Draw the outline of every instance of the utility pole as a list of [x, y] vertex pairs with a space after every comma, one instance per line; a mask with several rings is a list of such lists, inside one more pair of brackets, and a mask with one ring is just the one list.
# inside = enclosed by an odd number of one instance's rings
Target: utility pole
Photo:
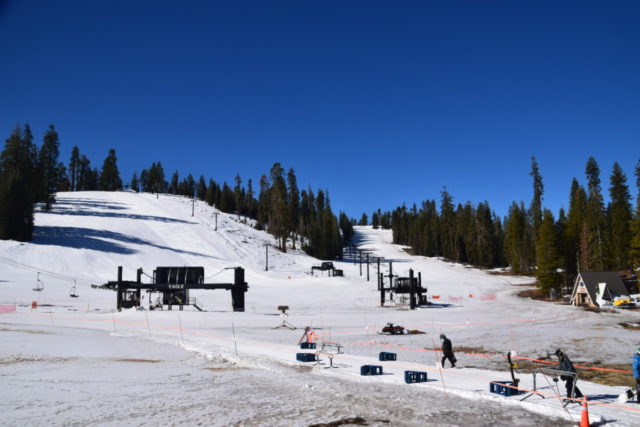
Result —
[[269, 271], [268, 260], [268, 244], [265, 244], [266, 254], [266, 266], [265, 271]]
[[217, 231], [217, 221], [219, 213], [218, 212], [214, 212], [215, 220], [215, 227], [214, 231]]
[[192, 199], [192, 217], [194, 217], [195, 201], [195, 192]]

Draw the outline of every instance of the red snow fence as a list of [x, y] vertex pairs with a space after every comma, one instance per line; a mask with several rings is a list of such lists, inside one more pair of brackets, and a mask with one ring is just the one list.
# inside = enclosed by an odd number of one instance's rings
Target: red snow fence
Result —
[[450, 296], [448, 297], [449, 301], [454, 301], [456, 302], [463, 301], [464, 296]]
[[493, 300], [496, 300], [496, 295], [494, 294], [490, 295], [484, 295], [479, 298], [483, 301]]
[[12, 305], [0, 305], [0, 314], [5, 313], [9, 313], [16, 312], [16, 305], [14, 304]]

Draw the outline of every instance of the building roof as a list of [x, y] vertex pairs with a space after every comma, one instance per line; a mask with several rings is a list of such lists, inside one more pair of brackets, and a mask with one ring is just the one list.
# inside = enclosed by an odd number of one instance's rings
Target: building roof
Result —
[[[593, 272], [581, 272], [579, 275], [586, 287], [592, 301], [595, 303], [597, 296], [599, 283], [606, 283], [606, 288], [611, 294], [620, 295], [627, 295], [628, 292], [618, 272], [616, 271], [597, 271]], [[577, 287], [578, 282], [576, 282]]]

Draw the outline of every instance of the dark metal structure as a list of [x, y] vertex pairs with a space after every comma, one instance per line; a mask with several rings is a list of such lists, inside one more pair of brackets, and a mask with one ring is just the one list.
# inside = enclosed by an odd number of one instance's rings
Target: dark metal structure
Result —
[[[116, 290], [117, 294], [117, 309], [140, 307], [142, 290], [146, 290], [149, 294], [156, 292], [161, 293], [160, 306], [168, 306], [169, 311], [176, 304], [181, 311], [185, 305], [192, 305], [199, 310], [203, 310], [197, 304], [196, 298], [189, 298], [189, 290], [194, 289], [203, 289], [210, 290], [221, 289], [231, 291], [233, 311], [245, 312], [245, 294], [248, 289], [248, 285], [244, 280], [244, 269], [240, 267], [234, 267], [234, 283], [204, 283], [204, 267], [157, 267], [153, 274], [153, 283], [142, 283], [141, 279], [143, 272], [141, 268], [137, 270], [137, 276], [136, 281], [126, 281], [122, 279], [122, 267], [118, 266], [118, 281], [111, 281], [101, 287]], [[150, 309], [156, 308], [151, 303], [151, 298], [149, 298]]]
[[338, 276], [343, 276], [343, 270], [335, 268], [333, 262], [328, 262], [326, 261], [321, 263], [321, 265], [316, 265], [311, 267], [311, 271], [313, 275], [315, 271], [315, 270], [322, 271], [328, 271], [328, 275], [331, 276], [337, 277]]
[[[394, 294], [408, 294], [410, 309], [414, 309], [419, 305], [428, 305], [427, 296], [427, 289], [422, 287], [421, 272], [418, 273], [418, 277], [414, 277], [413, 269], [409, 269], [409, 277], [404, 277], [394, 276], [392, 262], [389, 262], [389, 274], [385, 276], [382, 272], [378, 274], [378, 289], [380, 292], [380, 305], [384, 306], [387, 292], [390, 300], [394, 299]], [[385, 277], [389, 278], [388, 284], [385, 284]]]

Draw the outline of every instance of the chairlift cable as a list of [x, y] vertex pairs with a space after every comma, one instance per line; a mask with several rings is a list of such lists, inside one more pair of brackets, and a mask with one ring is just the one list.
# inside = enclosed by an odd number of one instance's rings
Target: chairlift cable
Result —
[[41, 268], [18, 262], [6, 257], [0, 256], [0, 262], [11, 266], [17, 268], [25, 270], [30, 271], [50, 277], [63, 281], [72, 282], [76, 281], [79, 282], [84, 282], [80, 285], [87, 286], [94, 285], [95, 281], [79, 278], [41, 269]]

